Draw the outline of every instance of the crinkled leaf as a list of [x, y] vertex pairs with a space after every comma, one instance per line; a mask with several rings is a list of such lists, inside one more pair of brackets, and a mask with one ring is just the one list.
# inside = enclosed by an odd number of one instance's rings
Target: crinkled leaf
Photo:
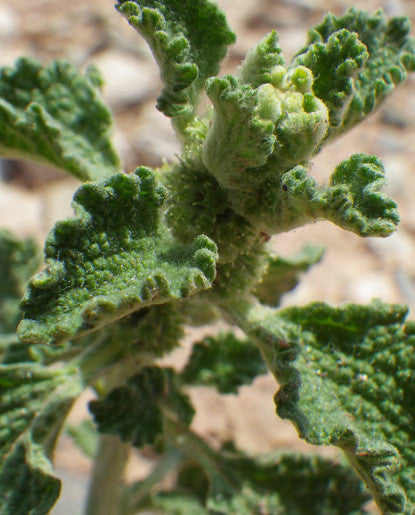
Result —
[[284, 64], [284, 59], [281, 53], [281, 49], [278, 43], [278, 34], [274, 29], [262, 39], [247, 55], [241, 66], [238, 69], [237, 76], [242, 83], [249, 84], [253, 89], [263, 84], [272, 82], [273, 67]]
[[290, 514], [306, 515], [364, 513], [363, 505], [369, 498], [367, 491], [350, 466], [336, 463], [319, 456], [290, 453], [279, 453], [263, 458], [253, 458], [236, 449], [232, 443], [228, 443], [220, 450], [215, 450], [188, 429], [178, 441], [182, 451], [192, 460], [192, 465], [179, 472], [176, 486], [174, 491], [176, 495], [163, 494], [156, 496], [157, 500], [177, 509], [179, 514], [185, 513], [184, 508], [187, 499], [191, 506], [207, 508], [206, 513], [249, 515], [256, 513], [277, 515]]
[[92, 459], [95, 457], [98, 444], [98, 434], [96, 429], [91, 419], [87, 419], [76, 425], [72, 424], [68, 424], [66, 427], [66, 431], [68, 435], [72, 438], [75, 444], [81, 451], [85, 456]]
[[22, 341], [42, 344], [59, 343], [97, 328], [146, 306], [183, 298], [209, 287], [215, 276], [216, 246], [210, 239], [202, 235], [196, 238], [192, 244], [183, 244], [175, 240], [170, 231], [162, 222], [160, 208], [165, 196], [165, 190], [156, 181], [153, 171], [140, 167], [134, 175], [117, 174], [106, 180], [82, 185], [74, 196], [75, 217], [57, 223], [47, 238], [45, 249], [47, 268], [32, 279], [22, 303], [24, 318], [17, 330]]
[[182, 381], [194, 385], [203, 385], [215, 387], [220, 392], [226, 394], [237, 393], [240, 386], [251, 383], [256, 377], [267, 373], [267, 368], [259, 351], [249, 340], [240, 338], [230, 332], [222, 332], [215, 336], [207, 336], [200, 342], [194, 344], [191, 355], [187, 364], [181, 375]]
[[177, 346], [183, 335], [183, 318], [181, 310], [182, 306], [174, 303], [155, 305], [150, 308], [144, 308], [117, 321], [106, 325], [95, 332], [75, 340], [75, 342], [67, 342], [58, 346], [53, 346], [42, 344], [33, 344], [21, 341], [17, 339], [9, 344], [3, 358], [3, 363], [34, 362], [45, 364], [50, 364], [76, 357], [87, 346], [92, 346], [96, 344], [121, 347], [119, 357], [129, 359], [138, 354], [154, 358], [159, 357], [172, 350]]
[[336, 308], [320, 303], [277, 311], [267, 308], [254, 308], [248, 316], [247, 332], [259, 345], [271, 370], [282, 386], [275, 396], [278, 414], [293, 421], [301, 437], [316, 445], [335, 445], [342, 449], [353, 466], [365, 482], [379, 506], [386, 512], [412, 513], [415, 505], [414, 393], [415, 389], [414, 367], [415, 331], [413, 322], [405, 323], [406, 307], [386, 305], [376, 301], [368, 305], [347, 305]]
[[37, 160], [62, 169], [82, 180], [92, 180], [112, 175], [120, 168], [120, 161], [110, 141], [112, 122], [111, 114], [101, 99], [98, 87], [100, 83], [96, 70], [80, 74], [69, 62], [55, 61], [45, 67], [33, 59], [23, 58], [18, 60], [13, 68], [1, 68], [0, 75], [0, 155], [7, 157], [18, 157]]
[[[313, 52], [313, 48], [319, 48], [321, 43], [325, 43], [329, 49], [331, 35], [337, 33], [343, 29], [357, 34], [360, 41], [366, 46], [369, 56], [364, 67], [355, 79], [353, 96], [347, 110], [344, 115], [342, 124], [338, 126], [337, 130], [332, 130], [333, 137], [349, 129], [368, 115], [401, 83], [406, 79], [408, 72], [415, 71], [415, 39], [409, 36], [410, 28], [410, 23], [407, 17], [401, 16], [393, 17], [388, 20], [381, 10], [372, 14], [351, 7], [343, 16], [337, 17], [329, 13], [321, 23], [309, 31], [308, 45], [300, 51], [295, 60], [303, 61], [302, 55]], [[322, 94], [327, 97], [327, 93], [323, 89]], [[317, 70], [323, 65], [318, 63]], [[320, 92], [315, 91], [318, 97]]]
[[42, 515], [49, 513], [59, 496], [61, 484], [59, 479], [52, 475], [52, 468], [49, 461], [45, 456], [42, 447], [27, 439], [23, 439], [16, 446], [13, 451], [3, 463], [0, 469], [0, 491], [1, 495], [0, 504], [1, 512], [5, 514], [26, 514], [30, 513]]
[[15, 365], [0, 365], [0, 513], [47, 513], [58, 497], [60, 488], [60, 481], [53, 477], [49, 459], [62, 424], [76, 398], [82, 391], [83, 385], [77, 369], [67, 368], [56, 370], [50, 370], [42, 366], [30, 364], [19, 364]]
[[272, 459], [255, 459], [245, 456], [240, 452], [224, 460], [221, 472], [215, 480], [206, 505], [215, 512], [223, 514], [234, 513], [249, 515], [253, 513], [262, 513], [270, 515], [298, 514], [305, 515], [364, 513], [364, 505], [370, 498], [364, 486], [350, 467], [338, 464], [319, 456], [284, 453], [276, 456]]
[[222, 187], [244, 191], [263, 182], [268, 178], [279, 174], [308, 159], [315, 151], [326, 132], [328, 125], [328, 114], [326, 106], [311, 92], [312, 78], [311, 72], [302, 65], [288, 71], [280, 64], [272, 70], [270, 81], [255, 88], [248, 84], [244, 84], [238, 77], [229, 76], [209, 79], [207, 83], [207, 92], [214, 106], [213, 122], [207, 134], [203, 147], [203, 162]]
[[306, 244], [299, 253], [291, 257], [285, 258], [274, 253], [270, 254], [266, 271], [256, 289], [256, 294], [260, 301], [271, 306], [277, 306], [283, 294], [295, 288], [299, 281], [302, 274], [320, 261], [324, 253], [323, 247]]
[[[238, 83], [234, 77], [228, 76], [219, 78], [210, 79], [207, 84], [207, 92], [215, 108], [213, 123], [207, 135], [203, 149], [203, 160], [205, 165], [215, 177], [221, 186], [230, 188], [242, 185], [244, 180], [249, 180], [249, 176], [245, 178], [242, 172], [249, 167], [257, 167], [264, 164], [273, 150], [275, 141], [272, 113], [262, 113], [258, 106], [258, 92], [248, 85]], [[255, 177], [256, 181], [262, 177]]]
[[228, 45], [234, 42], [235, 36], [227, 25], [225, 16], [211, 0], [118, 0], [118, 10], [127, 18], [129, 22], [147, 41], [159, 66], [164, 87], [157, 104], [158, 109], [168, 116], [176, 118], [181, 117], [186, 122], [193, 117], [199, 93], [207, 78], [217, 74], [220, 62], [224, 57]]
[[363, 154], [356, 154], [338, 165], [332, 175], [328, 186], [319, 186], [304, 166], [297, 166], [279, 178], [271, 179], [260, 189], [244, 195], [235, 192], [232, 200], [237, 211], [245, 213], [245, 216], [262, 229], [272, 234], [286, 231], [319, 220], [328, 220], [345, 229], [362, 236], [387, 236], [395, 230], [399, 220], [396, 203], [382, 191], [385, 181], [383, 165], [377, 157]]
[[330, 35], [325, 42], [319, 41], [310, 45], [305, 52], [297, 56], [293, 61], [294, 66], [303, 65], [311, 70], [314, 78], [313, 85], [313, 93], [323, 101], [329, 110], [329, 116], [330, 126], [328, 134], [335, 128], [342, 123], [344, 115], [355, 93], [354, 80], [365, 64], [368, 58], [368, 53], [364, 44], [358, 38], [358, 34], [342, 29]]
[[155, 443], [158, 436], [163, 430], [163, 410], [168, 410], [179, 420], [186, 424], [190, 424], [194, 414], [189, 398], [181, 392], [177, 383], [177, 376], [172, 368], [144, 367], [138, 374], [129, 378], [124, 386], [117, 387], [108, 393], [103, 399], [90, 402], [89, 407], [100, 433], [115, 435], [137, 447]]
[[30, 277], [36, 270], [40, 263], [40, 254], [34, 241], [30, 239], [24, 240], [20, 240], [16, 238], [10, 233], [4, 230], [0, 230], [0, 334], [2, 338], [10, 333], [14, 333], [21, 317], [19, 302], [23, 294], [27, 282]]

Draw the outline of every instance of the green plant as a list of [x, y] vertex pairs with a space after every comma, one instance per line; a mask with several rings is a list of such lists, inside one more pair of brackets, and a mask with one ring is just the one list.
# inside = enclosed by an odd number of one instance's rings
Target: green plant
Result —
[[[398, 225], [397, 205], [382, 190], [385, 181], [382, 163], [375, 157], [357, 153], [338, 165], [326, 186], [320, 185], [308, 174], [311, 159], [329, 141], [342, 135], [372, 112], [415, 67], [415, 40], [409, 36], [409, 20], [350, 9], [343, 17], [328, 16], [309, 32], [308, 42], [288, 64], [284, 61], [275, 31], [261, 40], [234, 74], [216, 78], [220, 62], [234, 37], [222, 13], [210, 0], [120, 0], [116, 8], [148, 42], [159, 66], [164, 86], [156, 107], [171, 119], [182, 145], [181, 158], [154, 171], [141, 166], [132, 174], [118, 173], [119, 159], [110, 142], [111, 116], [98, 95], [102, 82], [95, 68], [82, 75], [62, 60], [45, 67], [25, 57], [0, 73], [0, 154], [35, 159], [55, 165], [86, 182], [74, 193], [74, 217], [57, 223], [45, 241], [46, 269], [32, 276], [39, 266], [39, 254], [32, 241], [19, 241], [7, 232], [0, 233], [0, 317], [2, 360], [0, 367], [0, 513], [47, 514], [59, 496], [60, 482], [52, 475], [51, 460], [55, 444], [72, 404], [87, 386], [93, 386], [98, 398], [89, 404], [94, 422], [70, 429], [80, 446], [96, 458], [96, 468], [88, 508], [89, 513], [129, 513], [145, 508], [174, 513], [292, 513], [364, 513], [365, 502], [372, 497], [384, 513], [412, 513], [415, 508], [414, 377], [415, 324], [406, 320], [407, 308], [375, 301], [370, 304], [333, 307], [318, 301], [305, 307], [277, 308], [282, 295], [296, 285], [302, 272], [320, 260], [322, 249], [307, 247], [301, 256], [285, 259], [269, 251], [268, 237], [317, 220], [328, 220], [361, 236], [388, 236]], [[275, 396], [277, 415], [292, 421], [300, 437], [313, 444], [338, 446], [347, 458], [344, 463], [282, 451], [270, 457], [253, 458], [229, 443], [219, 450], [211, 447], [190, 428], [194, 411], [185, 390], [193, 385], [211, 385], [224, 394], [232, 393], [269, 369], [281, 385]], [[184, 324], [195, 326], [222, 318], [243, 332], [226, 331], [196, 343], [188, 363], [180, 373], [156, 361], [179, 344]], [[160, 457], [152, 473], [143, 482], [125, 487], [121, 478], [128, 448], [116, 438], [101, 436], [97, 447], [92, 432], [115, 436], [135, 447], [150, 446]], [[204, 89], [213, 104], [202, 115], [197, 112], [198, 99]], [[175, 471], [174, 491], [163, 489], [163, 477]]]

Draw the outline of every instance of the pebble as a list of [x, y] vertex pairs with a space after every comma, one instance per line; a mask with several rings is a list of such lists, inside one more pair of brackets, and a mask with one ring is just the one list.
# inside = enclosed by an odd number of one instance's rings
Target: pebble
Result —
[[367, 238], [365, 241], [369, 249], [384, 263], [386, 263], [394, 268], [397, 266], [402, 267], [415, 273], [415, 243], [414, 238], [401, 227], [394, 233], [386, 238]]
[[372, 271], [357, 275], [346, 285], [344, 292], [344, 298], [351, 302], [362, 304], [369, 303], [374, 299], [379, 298], [385, 302], [392, 303], [399, 302], [401, 298], [393, 279], [384, 275], [382, 272]]
[[103, 92], [104, 97], [114, 111], [133, 105], [140, 104], [150, 97], [155, 94], [160, 87], [160, 82], [157, 65], [149, 61], [141, 60], [136, 57], [117, 50], [108, 50], [93, 57], [93, 63], [103, 74], [105, 81]]
[[0, 39], [5, 41], [15, 34], [18, 28], [19, 23], [17, 15], [13, 9], [10, 6], [0, 2]]
[[42, 241], [41, 226], [42, 208], [40, 200], [35, 194], [27, 192], [4, 183], [0, 181], [0, 212], [1, 228], [9, 230], [18, 237], [34, 237], [40, 242]]
[[140, 113], [140, 118], [137, 124], [131, 139], [131, 143], [138, 157], [139, 163], [148, 166], [160, 166], [163, 159], [171, 160], [176, 158], [180, 151], [180, 147], [169, 118], [165, 116], [155, 108], [154, 104], [149, 102]]

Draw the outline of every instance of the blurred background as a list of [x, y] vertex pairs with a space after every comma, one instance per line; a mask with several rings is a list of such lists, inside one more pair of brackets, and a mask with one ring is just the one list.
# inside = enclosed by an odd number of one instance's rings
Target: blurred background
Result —
[[[312, 175], [324, 182], [338, 162], [354, 153], [363, 152], [378, 155], [383, 161], [388, 181], [388, 193], [399, 203], [401, 220], [398, 232], [386, 239], [362, 239], [327, 223], [319, 223], [296, 230], [271, 242], [274, 248], [285, 256], [295, 253], [307, 242], [326, 246], [326, 253], [321, 263], [305, 275], [301, 284], [284, 298], [284, 304], [304, 304], [314, 300], [363, 303], [380, 296], [384, 301], [409, 304], [413, 314], [415, 305], [415, 81], [413, 75], [383, 106], [376, 114], [349, 134], [328, 146], [314, 161]], [[92, 62], [101, 70], [106, 81], [104, 95], [114, 113], [116, 144], [123, 159], [125, 171], [133, 171], [137, 165], [159, 166], [163, 158], [174, 159], [179, 149], [168, 120], [153, 108], [160, 86], [157, 68], [145, 43], [115, 10], [112, 0], [22, 0], [15, 2], [0, 1], [0, 64], [9, 66], [21, 55], [31, 56], [45, 63], [55, 58], [65, 58], [83, 70]], [[220, 397], [208, 388], [196, 388], [191, 395], [199, 410], [194, 423], [195, 429], [216, 444], [233, 436], [237, 445], [249, 452], [267, 452], [282, 447], [316, 452], [298, 439], [290, 424], [275, 418], [272, 396], [276, 388], [274, 379], [264, 375], [250, 387], [243, 387], [239, 396]], [[70, 201], [79, 182], [59, 171], [29, 162], [4, 160], [0, 164], [0, 224], [20, 236], [34, 236], [41, 243], [55, 221], [71, 214]], [[251, 47], [265, 34], [274, 28], [278, 30], [284, 55], [288, 59], [305, 43], [307, 27], [318, 22], [327, 10], [339, 15], [354, 3], [345, 0], [218, 0], [238, 38], [223, 64], [223, 72], [233, 71]], [[56, 459], [57, 473], [63, 480], [62, 497], [51, 513], [57, 515], [81, 513], [91, 464], [72, 444], [67, 436], [60, 441]], [[415, 22], [415, 2], [411, 0], [359, 0], [356, 6], [370, 11], [381, 8], [389, 15], [406, 14]], [[140, 479], [151, 467], [154, 457], [138, 452], [132, 457], [128, 472], [128, 480]], [[193, 335], [189, 334], [181, 348], [168, 361], [179, 367], [186, 355]], [[71, 418], [75, 422], [85, 416], [86, 394], [75, 408]], [[318, 452], [333, 455], [334, 450], [319, 448]]]

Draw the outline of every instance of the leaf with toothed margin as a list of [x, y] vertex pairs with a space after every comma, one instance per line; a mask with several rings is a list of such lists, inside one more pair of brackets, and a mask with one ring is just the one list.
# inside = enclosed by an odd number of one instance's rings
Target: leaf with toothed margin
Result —
[[313, 93], [325, 103], [329, 110], [329, 119], [330, 125], [326, 138], [342, 123], [344, 115], [347, 110], [355, 92], [355, 84], [354, 80], [363, 68], [368, 58], [368, 53], [364, 44], [358, 39], [358, 35], [343, 29], [330, 35], [326, 42], [317, 42], [310, 45], [305, 52], [297, 56], [292, 62], [292, 66], [304, 65], [311, 70], [314, 78], [313, 85]]
[[[337, 17], [329, 13], [321, 23], [310, 30], [308, 36], [308, 43], [297, 55], [294, 60], [302, 62], [303, 56], [322, 43], [329, 45], [331, 35], [343, 29], [356, 33], [361, 43], [365, 44], [369, 56], [364, 66], [354, 81], [354, 92], [342, 122], [336, 129], [332, 128], [330, 137], [334, 137], [348, 130], [376, 109], [379, 105], [395, 88], [407, 78], [408, 72], [415, 71], [415, 38], [409, 36], [410, 28], [410, 20], [404, 16], [398, 16], [387, 19], [381, 10], [371, 14], [351, 7], [343, 16]], [[328, 95], [323, 89], [323, 95]]]
[[18, 335], [23, 342], [44, 344], [61, 343], [97, 328], [146, 306], [182, 299], [199, 291], [210, 287], [215, 276], [216, 246], [208, 237], [200, 235], [190, 244], [183, 244], [175, 240], [170, 231], [161, 220], [161, 209], [166, 193], [165, 189], [159, 185], [152, 170], [140, 167], [135, 174], [127, 175], [119, 173], [106, 180], [83, 185], [76, 192], [73, 203], [75, 217], [57, 223], [49, 235], [45, 244], [46, 269], [32, 278], [22, 302], [23, 319], [18, 328]]
[[293, 289], [298, 284], [303, 273], [307, 271], [322, 259], [324, 252], [324, 247], [306, 244], [299, 253], [291, 257], [286, 258], [274, 253], [270, 254], [268, 260], [267, 268], [258, 285], [255, 292], [259, 300], [264, 303], [273, 306], [277, 306], [283, 294]]
[[387, 236], [393, 232], [400, 221], [396, 203], [382, 191], [385, 184], [384, 169], [378, 157], [361, 154], [355, 154], [338, 165], [331, 177], [327, 187], [318, 185], [305, 167], [297, 166], [280, 177], [271, 179], [256, 191], [241, 195], [237, 192], [232, 192], [230, 198], [236, 212], [247, 217], [255, 225], [272, 234], [283, 232], [320, 220], [328, 220], [342, 228], [363, 236]]
[[193, 117], [199, 94], [207, 78], [217, 74], [219, 70], [219, 64], [225, 55], [227, 46], [235, 41], [235, 36], [228, 26], [223, 12], [211, 0], [118, 0], [117, 9], [147, 41], [160, 68], [160, 73], [164, 86], [156, 107], [169, 117], [182, 118], [185, 124]]
[[310, 515], [346, 515], [366, 513], [363, 506], [370, 498], [363, 484], [356, 476], [352, 468], [346, 464], [340, 464], [321, 456], [282, 452], [258, 458], [249, 457], [228, 443], [219, 452], [209, 448], [209, 463], [194, 464], [196, 457], [188, 456], [193, 460], [191, 465], [182, 467], [174, 492], [161, 492], [151, 497], [151, 505], [143, 504], [140, 509], [156, 508], [178, 515], [186, 515], [190, 513], [197, 515], [219, 514]]
[[[273, 116], [272, 108], [263, 112], [260, 108], [260, 101], [261, 93], [246, 84], [240, 84], [237, 79], [230, 76], [210, 79], [207, 84], [207, 92], [214, 106], [214, 116], [213, 123], [208, 132], [203, 147], [203, 162], [222, 187], [229, 188], [240, 186], [248, 187], [245, 183], [249, 183], [250, 177], [243, 172], [249, 167], [257, 167], [264, 164], [273, 151], [275, 142]], [[257, 183], [263, 179], [261, 175], [253, 177], [253, 181]], [[268, 85], [262, 88], [273, 88]], [[269, 91], [265, 89], [265, 94]]]
[[280, 64], [273, 68], [269, 82], [254, 87], [241, 81], [238, 76], [228, 76], [208, 79], [206, 89], [214, 107], [213, 121], [204, 140], [202, 155], [205, 166], [223, 188], [246, 192], [262, 183], [268, 178], [279, 174], [306, 160], [314, 153], [325, 134], [328, 126], [328, 114], [326, 106], [311, 92], [312, 78], [311, 71], [301, 65], [288, 71]]
[[103, 399], [89, 402], [89, 408], [100, 433], [115, 435], [137, 447], [147, 444], [154, 444], [158, 436], [163, 431], [164, 419], [163, 410], [167, 409], [169, 413], [173, 413], [174, 418], [189, 426], [195, 413], [188, 397], [180, 391], [178, 376], [173, 369], [154, 366], [145, 367], [138, 373], [128, 379], [125, 385], [112, 389]]
[[268, 34], [249, 52], [238, 70], [236, 75], [241, 82], [255, 88], [263, 84], [272, 82], [272, 75], [274, 66], [284, 65], [284, 59], [281, 53], [281, 49], [278, 43], [278, 33], [274, 30]]
[[21, 363], [14, 365], [0, 365], [0, 513], [22, 513], [45, 514], [49, 512], [59, 495], [60, 481], [52, 475], [52, 467], [50, 461], [59, 431], [74, 401], [83, 389], [83, 383], [77, 369], [72, 367], [51, 370], [39, 365]]
[[237, 337], [233, 332], [222, 332], [215, 336], [207, 336], [201, 341], [194, 344], [190, 358], [181, 374], [181, 378], [185, 383], [193, 385], [202, 385], [215, 387], [221, 394], [236, 394], [240, 386], [252, 383], [256, 377], [267, 373], [267, 369], [259, 350], [247, 339]]
[[98, 93], [102, 82], [97, 71], [92, 69], [83, 74], [77, 71], [68, 61], [54, 61], [45, 67], [33, 59], [20, 58], [13, 68], [3, 67], [0, 72], [0, 155], [6, 157], [17, 157], [35, 160], [61, 169], [82, 180], [93, 180], [112, 175], [120, 168], [120, 161], [110, 141], [112, 122], [111, 114]]
[[348, 305], [333, 307], [323, 303], [316, 303], [303, 307], [288, 308], [281, 311], [253, 304], [239, 324], [260, 348], [269, 367], [281, 385], [275, 396], [278, 416], [289, 419], [295, 424], [301, 438], [314, 445], [334, 445], [342, 449], [353, 467], [365, 482], [378, 505], [386, 513], [412, 513], [415, 508], [415, 450], [414, 446], [415, 382], [415, 326], [413, 322], [405, 322], [407, 307], [397, 305], [388, 305], [375, 301], [368, 305]]
[[293, 453], [276, 453], [270, 456], [253, 459], [230, 445], [231, 449], [223, 449], [224, 457], [218, 464], [217, 476], [211, 477], [211, 488], [206, 506], [215, 513], [227, 514], [232, 513], [245, 514], [260, 513], [278, 515], [290, 514], [307, 515], [364, 513], [364, 504], [370, 498], [362, 484], [349, 467], [318, 456], [310, 456]]

